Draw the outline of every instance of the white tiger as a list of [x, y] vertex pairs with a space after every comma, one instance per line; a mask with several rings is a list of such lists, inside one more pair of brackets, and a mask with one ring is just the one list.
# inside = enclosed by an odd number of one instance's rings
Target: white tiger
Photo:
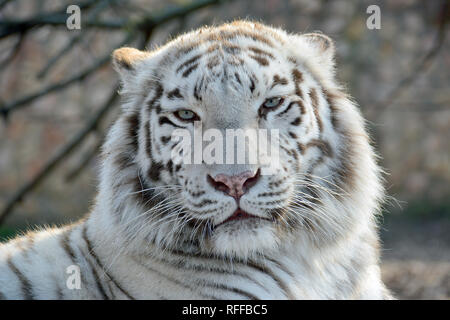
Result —
[[[359, 110], [336, 82], [334, 74], [334, 44], [323, 34], [289, 34], [282, 30], [246, 21], [238, 21], [216, 27], [205, 27], [181, 36], [150, 53], [128, 48], [117, 49], [113, 55], [113, 62], [121, 77], [123, 102], [122, 113], [110, 130], [103, 148], [99, 190], [93, 209], [82, 221], [62, 228], [32, 232], [0, 246], [0, 298], [7, 299], [386, 299], [391, 297], [380, 278], [379, 243], [375, 218], [383, 193], [380, 174]], [[232, 165], [208, 164], [190, 165], [172, 161], [172, 151], [180, 150], [179, 143], [171, 139], [172, 130], [182, 127], [190, 132], [200, 123], [203, 129], [278, 129], [280, 134], [280, 167], [272, 174], [265, 174], [266, 168], [248, 164]], [[80, 278], [79, 286], [73, 287], [72, 278], [78, 267]]]

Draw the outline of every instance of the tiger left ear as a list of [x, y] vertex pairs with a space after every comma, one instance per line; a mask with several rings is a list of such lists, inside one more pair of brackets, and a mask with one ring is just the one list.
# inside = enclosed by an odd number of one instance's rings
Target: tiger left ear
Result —
[[137, 49], [126, 47], [120, 48], [115, 50], [112, 55], [114, 68], [121, 75], [122, 79], [127, 78], [129, 75], [134, 73], [137, 64], [142, 61], [151, 55], [147, 52], [141, 51]]

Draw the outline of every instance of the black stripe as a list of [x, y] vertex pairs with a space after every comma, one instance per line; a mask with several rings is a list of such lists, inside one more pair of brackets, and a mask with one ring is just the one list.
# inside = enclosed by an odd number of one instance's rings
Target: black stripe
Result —
[[171, 261], [164, 258], [159, 258], [153, 257], [162, 263], [168, 264], [176, 268], [180, 268], [189, 270], [198, 271], [204, 271], [210, 273], [214, 273], [219, 275], [223, 275], [225, 273], [231, 276], [240, 277], [258, 285], [258, 286], [267, 291], [267, 289], [258, 281], [252, 278], [245, 273], [237, 272], [234, 269], [233, 272], [229, 272], [229, 270], [225, 268], [217, 267], [209, 265], [210, 266], [205, 267], [202, 265], [197, 264], [193, 265], [189, 265], [185, 263], [185, 259], [177, 261]]
[[325, 94], [328, 105], [330, 110], [332, 126], [337, 130], [339, 129], [338, 114], [338, 109], [335, 105], [336, 100], [345, 97], [341, 94], [340, 94], [333, 92], [325, 91]]
[[140, 124], [140, 114], [141, 113], [137, 112], [125, 118], [127, 122], [128, 126], [128, 134], [131, 140], [131, 144], [132, 148], [136, 151], [138, 148], [138, 132]]
[[242, 84], [242, 83], [238, 73], [236, 71], [235, 74], [234, 74], [237, 81], [241, 86]]
[[165, 124], [169, 124], [178, 128], [180, 128], [185, 129], [182, 127], [177, 125], [167, 118], [168, 117], [163, 116], [159, 118], [159, 125], [161, 126]]
[[297, 142], [297, 148], [299, 152], [303, 155], [305, 152], [306, 147], [301, 143], [299, 142]]
[[324, 131], [323, 130], [323, 125], [322, 120], [320, 116], [319, 109], [318, 110], [319, 106], [318, 96], [316, 90], [313, 88], [311, 88], [309, 92], [309, 94], [313, 108], [313, 110], [317, 123], [320, 132]]
[[[267, 275], [273, 279], [277, 283], [279, 287], [289, 299], [295, 299], [295, 296], [283, 281], [276, 276], [271, 270], [266, 267], [261, 266], [253, 262], [249, 261], [248, 262], [236, 259], [237, 260], [233, 260], [233, 263], [238, 264], [245, 267], [249, 267]], [[168, 251], [172, 254], [176, 256], [186, 257], [191, 257], [208, 260], [215, 259], [219, 262], [223, 261], [212, 256], [204, 255], [200, 253], [194, 253], [181, 251], [168, 248], [162, 248]], [[223, 272], [227, 270], [218, 269]], [[254, 281], [256, 280], [250, 279]]]
[[256, 61], [260, 66], [267, 66], [269, 65], [269, 61], [265, 58], [260, 56], [249, 55], [249, 57]]
[[196, 68], [200, 65], [197, 63], [191, 66], [185, 71], [184, 71], [182, 75], [184, 78], [188, 77], [190, 73], [196, 69], [198, 69]]
[[273, 47], [273, 45], [272, 41], [268, 38], [259, 33], [240, 29], [239, 29], [235, 31], [226, 31], [224, 30], [220, 32], [220, 35], [215, 34], [211, 34], [205, 38], [206, 41], [217, 41], [219, 36], [220, 41], [221, 40], [232, 40], [239, 37], [249, 38], [256, 42], [261, 42], [267, 45], [268, 46]]
[[202, 54], [198, 54], [181, 64], [176, 70], [177, 73], [184, 67], [194, 63], [195, 62], [200, 58], [202, 57]]
[[262, 55], [264, 55], [272, 59], [274, 59], [274, 56], [270, 53], [266, 51], [256, 47], [249, 47], [248, 49], [252, 51], [257, 54]]
[[154, 181], [158, 181], [160, 177], [161, 170], [164, 169], [164, 165], [160, 162], [153, 162], [150, 167], [147, 173], [151, 180], [152, 179]]
[[251, 300], [260, 300], [259, 298], [254, 295], [243, 290], [238, 288], [232, 287], [227, 286], [223, 284], [217, 283], [212, 282], [204, 280], [197, 280], [196, 282], [201, 285], [205, 287], [221, 289], [222, 290], [228, 291], [239, 294], [246, 297]]
[[200, 208], [210, 204], [216, 204], [217, 202], [218, 201], [207, 199], [204, 200], [199, 203], [198, 204], [190, 201], [190, 203], [193, 207]]
[[301, 118], [299, 117], [295, 118], [290, 124], [296, 126], [300, 125], [301, 123]]
[[197, 81], [194, 87], [194, 94], [193, 94], [196, 99], [196, 100], [201, 101], [202, 99], [202, 98], [199, 93], [199, 92], [201, 89], [203, 85], [204, 78], [201, 78], [200, 83]]
[[303, 80], [303, 75], [298, 69], [294, 69], [292, 72], [292, 75], [295, 86], [295, 94], [301, 98], [303, 98], [303, 94], [300, 87], [300, 84]]
[[[97, 272], [94, 266], [88, 257], [84, 256], [85, 259], [88, 263], [92, 271], [96, 286], [101, 295], [103, 300], [108, 300], [109, 298], [106, 293], [104, 288], [101, 282]], [[84, 225], [83, 229], [82, 236], [86, 243], [87, 243], [88, 249], [88, 253], [90, 253], [89, 247], [89, 243], [86, 240], [86, 228]], [[81, 249], [82, 254], [84, 255], [83, 251]]]
[[192, 291], [197, 293], [206, 299], [210, 299], [219, 300], [219, 298], [214, 296], [206, 295], [202, 294], [195, 290], [199, 288], [194, 288], [186, 283], [170, 277], [159, 271], [152, 268], [147, 265], [145, 265], [139, 261], [135, 259], [134, 259], [136, 262], [148, 270], [159, 275], [159, 276], [164, 278], [169, 281], [174, 283], [186, 289], [188, 289]]
[[170, 172], [168, 173], [172, 173], [173, 169], [173, 161], [171, 160], [169, 160], [166, 166], [168, 171]]
[[284, 292], [288, 299], [294, 300], [295, 298], [294, 294], [291, 291], [283, 281], [279, 278], [268, 268], [264, 266], [261, 266], [253, 262], [249, 262], [248, 265], [256, 269], [261, 272], [266, 274], [272, 278]]
[[[164, 92], [164, 88], [162, 87], [161, 83], [157, 82], [156, 84], [155, 93], [154, 97], [149, 101], [147, 105], [148, 107], [148, 112], [150, 113], [153, 108], [155, 108], [155, 105], [157, 101], [161, 98]], [[158, 111], [159, 105], [158, 103], [158, 106], [156, 106], [157, 111]]]
[[171, 136], [162, 136], [160, 139], [162, 143], [162, 144], [166, 145], [170, 140], [171, 142]]
[[64, 250], [69, 256], [71, 258], [72, 262], [74, 262], [76, 261], [76, 257], [74, 252], [70, 246], [69, 243], [69, 239], [72, 229], [68, 229], [62, 236], [61, 241], [61, 245]]
[[103, 300], [109, 300], [109, 297], [108, 297], [104, 288], [101, 282], [97, 272], [91, 261], [86, 257], [85, 258], [89, 265], [92, 271], [96, 286], [101, 295]]
[[250, 78], [251, 83], [250, 86], [250, 90], [252, 94], [255, 89], [255, 83], [253, 79], [254, 78]]
[[306, 112], [306, 110], [302, 101], [300, 100], [299, 100], [295, 102], [298, 106], [300, 109], [301, 114], [305, 114]]
[[181, 99], [183, 99], [183, 96], [182, 96], [180, 91], [179, 88], [175, 88], [175, 89], [167, 93], [167, 98], [172, 100], [172, 99], [176, 98]]
[[285, 113], [289, 112], [289, 111], [296, 102], [294, 101], [295, 102], [291, 102], [286, 109], [279, 113], [278, 116], [284, 115]]
[[258, 197], [267, 197], [278, 196], [284, 194], [288, 191], [289, 188], [286, 188], [286, 189], [279, 191], [264, 192], [259, 194], [258, 193]]
[[151, 140], [150, 125], [148, 121], [147, 121], [144, 126], [146, 141], [145, 143], [147, 156], [151, 159], [152, 159], [152, 145]]
[[58, 280], [54, 277], [53, 278], [54, 285], [56, 289], [55, 290], [55, 296], [57, 300], [64, 300], [64, 294], [62, 289], [59, 284]]
[[333, 157], [333, 150], [329, 143], [323, 140], [317, 139], [313, 139], [306, 144], [306, 148], [315, 147], [316, 147], [322, 152], [323, 156], [328, 157]]
[[27, 240], [27, 247], [22, 250], [21, 252], [24, 258], [29, 262], [31, 262], [29, 258], [29, 255], [30, 251], [33, 251], [34, 241], [34, 235], [33, 233], [29, 233], [25, 235], [25, 240]]
[[188, 189], [189, 194], [194, 198], [198, 198], [200, 196], [205, 194], [207, 192], [203, 191], [193, 192], [189, 190]]
[[[70, 244], [69, 240], [72, 229], [69, 229], [63, 233], [60, 242], [63, 249], [69, 257], [70, 259], [74, 264], [77, 263], [78, 259]], [[81, 273], [81, 282], [87, 284], [86, 278], [85, 277], [83, 273]]]
[[219, 60], [218, 56], [214, 56], [208, 60], [207, 67], [208, 69], [212, 69], [216, 66], [220, 64], [220, 58]]
[[125, 294], [129, 299], [134, 300], [134, 298], [126, 291], [122, 288], [119, 284], [106, 270], [98, 257], [93, 249], [92, 245], [89, 239], [87, 234], [87, 230], [86, 226], [84, 226], [83, 231], [83, 238], [87, 245], [88, 251], [88, 252], [94, 259], [100, 268], [114, 284], [117, 288]]
[[281, 264], [280, 262], [266, 256], [265, 257], [265, 258], [275, 264], [280, 269], [287, 274], [292, 278], [294, 279], [295, 277], [295, 275]]
[[9, 257], [7, 261], [7, 263], [12, 272], [14, 272], [19, 280], [21, 284], [21, 290], [25, 300], [33, 300], [32, 288], [30, 282], [25, 276], [14, 264], [11, 257]]

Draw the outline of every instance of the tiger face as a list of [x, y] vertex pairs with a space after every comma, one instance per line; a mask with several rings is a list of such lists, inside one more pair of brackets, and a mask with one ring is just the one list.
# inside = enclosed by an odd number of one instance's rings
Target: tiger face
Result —
[[[114, 170], [123, 173], [124, 178], [111, 181], [112, 185], [129, 183], [135, 196], [131, 206], [139, 207], [138, 213], [124, 219], [142, 225], [139, 229], [147, 241], [174, 248], [187, 245], [212, 254], [243, 257], [274, 250], [298, 236], [317, 244], [335, 240], [358, 221], [346, 207], [350, 193], [357, 191], [358, 157], [367, 150], [371, 167], [371, 151], [357, 111], [340, 91], [334, 81], [333, 42], [322, 34], [290, 35], [280, 30], [248, 22], [236, 22], [213, 28], [204, 28], [179, 37], [153, 52], [144, 52], [128, 48], [117, 49], [114, 54], [114, 64], [122, 78], [123, 114], [116, 127], [122, 134], [122, 148], [112, 143], [104, 149], [115, 154]], [[194, 138], [201, 129], [202, 141], [211, 142], [210, 131], [225, 138], [219, 145], [224, 157], [241, 150], [226, 148], [227, 133], [229, 129], [256, 132], [260, 130], [278, 133], [277, 151], [269, 156], [269, 162], [277, 162], [276, 169], [246, 161], [242, 163], [208, 162], [203, 159], [189, 163], [180, 160], [185, 148], [172, 136], [176, 130], [188, 133]], [[259, 153], [251, 136], [244, 143], [248, 154]], [[194, 159], [207, 148], [208, 143], [190, 151]]]

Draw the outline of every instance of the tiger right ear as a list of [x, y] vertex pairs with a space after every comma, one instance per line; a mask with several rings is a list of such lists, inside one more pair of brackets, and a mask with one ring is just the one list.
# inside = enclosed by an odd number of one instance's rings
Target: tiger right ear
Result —
[[335, 53], [335, 48], [333, 40], [329, 37], [321, 33], [315, 32], [317, 33], [310, 33], [301, 35], [306, 41], [318, 51], [318, 53], [327, 55], [331, 58], [333, 58]]
[[113, 57], [113, 64], [116, 71], [120, 74], [123, 79], [130, 75], [130, 73], [134, 73], [137, 64], [142, 61], [150, 55], [148, 52], [141, 51], [137, 49], [127, 47], [123, 47], [115, 50], [112, 55]]
[[311, 50], [310, 55], [310, 60], [314, 61], [320, 66], [320, 70], [322, 70], [327, 77], [334, 77], [335, 57], [335, 46], [333, 40], [329, 37], [319, 32], [313, 33], [301, 34], [298, 38], [304, 44]]

